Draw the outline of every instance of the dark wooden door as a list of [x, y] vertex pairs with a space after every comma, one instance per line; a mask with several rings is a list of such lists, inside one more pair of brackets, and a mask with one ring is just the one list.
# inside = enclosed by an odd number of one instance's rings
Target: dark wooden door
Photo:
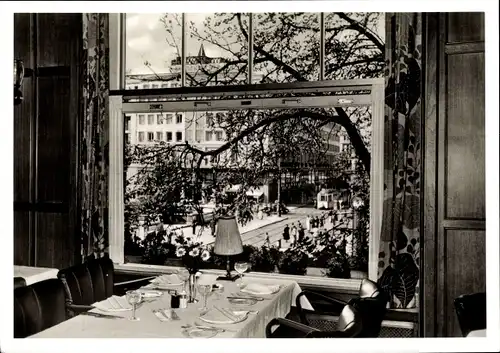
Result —
[[59, 14], [15, 14], [14, 35], [14, 57], [23, 60], [26, 68], [26, 75], [23, 86], [24, 101], [14, 109], [14, 263], [20, 265], [40, 266], [61, 268], [73, 264], [79, 249], [77, 226], [78, 144], [79, 89], [79, 68], [82, 27], [81, 14]]
[[425, 163], [423, 289], [423, 331], [426, 336], [452, 337], [461, 335], [453, 305], [453, 299], [462, 294], [486, 291], [485, 246], [485, 78], [484, 13], [444, 13], [426, 15], [425, 98]]

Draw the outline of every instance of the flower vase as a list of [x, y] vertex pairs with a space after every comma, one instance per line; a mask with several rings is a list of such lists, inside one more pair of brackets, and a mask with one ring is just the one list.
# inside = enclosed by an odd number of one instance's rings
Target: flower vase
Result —
[[196, 297], [197, 281], [196, 277], [194, 273], [191, 273], [189, 276], [189, 288], [188, 299], [188, 303], [195, 303], [196, 301]]

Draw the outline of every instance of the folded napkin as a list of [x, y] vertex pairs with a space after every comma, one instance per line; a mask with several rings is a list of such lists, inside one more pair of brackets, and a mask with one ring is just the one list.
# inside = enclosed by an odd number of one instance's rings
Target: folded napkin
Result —
[[132, 307], [127, 301], [125, 297], [121, 297], [113, 295], [105, 300], [95, 303], [92, 305], [100, 310], [105, 311], [127, 311], [132, 309]]
[[199, 317], [204, 321], [209, 323], [220, 324], [230, 324], [242, 321], [248, 316], [249, 311], [244, 311], [238, 310], [238, 311], [226, 308], [215, 307]]
[[172, 274], [168, 275], [162, 275], [152, 280], [151, 282], [156, 285], [161, 287], [162, 286], [174, 286], [183, 284], [182, 280], [179, 278], [177, 274]]
[[271, 285], [259, 283], [248, 283], [243, 287], [241, 288], [241, 292], [246, 293], [260, 295], [265, 295], [277, 293], [280, 289], [280, 285]]

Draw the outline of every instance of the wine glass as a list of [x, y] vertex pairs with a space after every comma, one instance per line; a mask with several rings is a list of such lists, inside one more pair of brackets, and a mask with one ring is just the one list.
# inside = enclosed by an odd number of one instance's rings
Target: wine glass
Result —
[[242, 285], [243, 281], [243, 273], [248, 270], [249, 265], [248, 262], [236, 262], [234, 266], [236, 267], [234, 267], [236, 271], [240, 276], [241, 281], [240, 282]]
[[189, 271], [186, 269], [182, 269], [177, 272], [178, 277], [183, 281], [183, 290], [186, 291], [186, 285], [190, 275]]
[[219, 299], [221, 298], [222, 294], [224, 291], [224, 286], [220, 284], [213, 284], [212, 288], [212, 292], [216, 294], [216, 298]]
[[212, 284], [199, 284], [198, 287], [199, 291], [202, 296], [203, 300], [203, 304], [204, 303], [202, 308], [200, 308], [201, 312], [204, 313], [208, 311], [207, 303], [208, 295], [212, 290]]
[[126, 298], [129, 304], [131, 304], [133, 308], [132, 315], [132, 317], [128, 319], [131, 321], [139, 321], [140, 319], [135, 316], [136, 309], [136, 305], [141, 302], [142, 297], [140, 292], [136, 290], [130, 290], [126, 292]]

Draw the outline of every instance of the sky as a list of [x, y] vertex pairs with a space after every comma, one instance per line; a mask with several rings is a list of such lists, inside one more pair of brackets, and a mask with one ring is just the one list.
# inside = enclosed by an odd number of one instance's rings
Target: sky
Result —
[[[152, 70], [157, 73], [162, 72], [168, 72], [168, 62], [176, 57], [176, 50], [168, 45], [166, 41], [166, 34], [165, 25], [159, 20], [166, 14], [162, 13], [128, 13], [127, 18], [126, 43], [127, 41], [126, 54], [126, 65], [131, 74], [152, 73]], [[209, 13], [187, 13], [187, 22], [192, 22], [201, 31], [203, 28], [203, 22], [206, 16], [214, 15]], [[199, 42], [187, 36], [187, 55], [197, 55], [200, 46]], [[214, 46], [204, 43], [205, 52], [208, 56], [213, 57], [220, 56], [221, 50]], [[382, 19], [377, 30], [379, 35], [383, 37], [384, 31], [384, 22]], [[151, 69], [145, 67], [144, 63], [145, 59], [151, 63]], [[180, 28], [178, 36], [180, 37]]]

